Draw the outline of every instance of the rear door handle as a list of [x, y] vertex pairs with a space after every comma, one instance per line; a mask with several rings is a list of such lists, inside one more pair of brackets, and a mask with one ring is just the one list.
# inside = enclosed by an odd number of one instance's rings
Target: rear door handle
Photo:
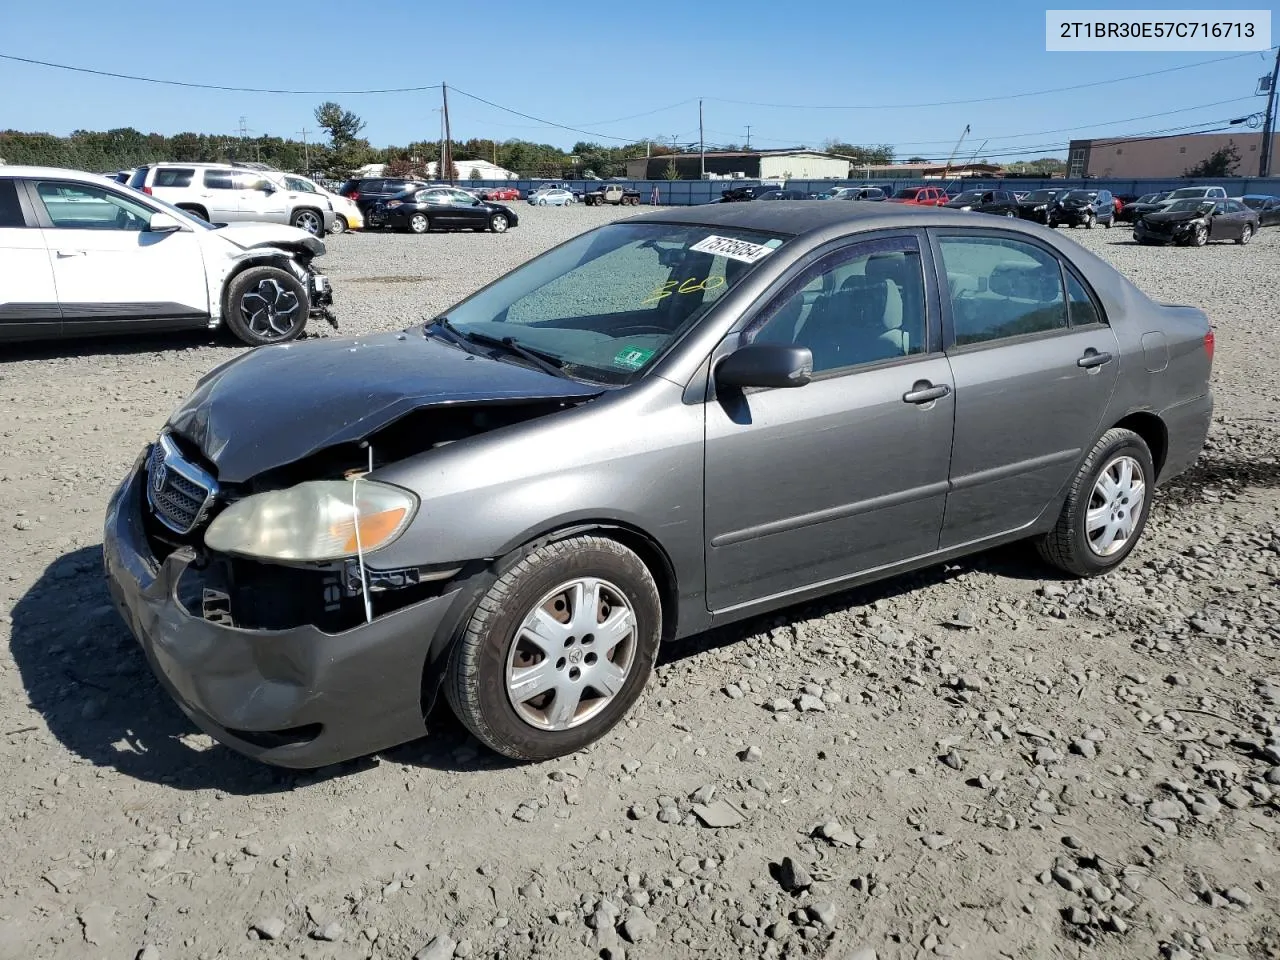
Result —
[[915, 383], [911, 391], [904, 393], [902, 398], [903, 402], [913, 404], [925, 404], [943, 398], [950, 394], [952, 388], [945, 384], [935, 386], [930, 381], [922, 380]]
[[1100, 352], [1090, 347], [1076, 362], [1079, 367], [1088, 369], [1099, 367], [1108, 363], [1113, 359], [1112, 354], [1108, 352]]

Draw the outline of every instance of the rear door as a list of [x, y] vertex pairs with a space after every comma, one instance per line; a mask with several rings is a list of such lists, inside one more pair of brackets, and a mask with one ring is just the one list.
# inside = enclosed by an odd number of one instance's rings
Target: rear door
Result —
[[170, 329], [206, 326], [209, 318], [208, 289], [199, 238], [190, 229], [154, 234], [147, 229], [153, 209], [141, 201], [109, 187], [48, 178], [28, 180], [28, 196], [45, 235], [56, 285], [64, 335], [94, 335], [141, 327]]
[[0, 178], [0, 340], [24, 338], [42, 339], [59, 336], [61, 329], [61, 319], [50, 254], [44, 233], [30, 209], [22, 181]]
[[1050, 247], [1021, 234], [997, 230], [936, 230], [932, 238], [943, 296], [944, 335], [955, 382], [955, 436], [945, 520], [940, 543], [942, 549], [978, 542], [1027, 527], [1036, 520], [1068, 481], [1096, 437], [1117, 381], [1120, 348], [1095, 296]]

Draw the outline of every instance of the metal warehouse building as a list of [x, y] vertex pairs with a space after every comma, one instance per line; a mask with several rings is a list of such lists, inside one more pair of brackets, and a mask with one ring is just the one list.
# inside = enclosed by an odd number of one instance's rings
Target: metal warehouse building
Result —
[[[1206, 160], [1214, 153], [1232, 143], [1241, 158], [1232, 175], [1257, 176], [1262, 134], [1241, 132], [1228, 134], [1195, 134], [1142, 138], [1082, 139], [1069, 141], [1068, 178], [1175, 178], [1183, 176], [1186, 170]], [[1272, 156], [1280, 149], [1280, 133], [1273, 137]]]
[[[768, 180], [813, 179], [846, 179], [850, 176], [851, 158], [815, 151], [788, 150], [782, 151], [738, 152], [706, 152], [705, 157], [705, 172], [723, 177], [735, 175], [748, 179]], [[661, 180], [666, 178], [669, 164], [674, 159], [681, 180], [699, 180], [702, 168], [702, 156], [697, 153], [664, 155], [627, 161], [627, 177], [634, 180]]]

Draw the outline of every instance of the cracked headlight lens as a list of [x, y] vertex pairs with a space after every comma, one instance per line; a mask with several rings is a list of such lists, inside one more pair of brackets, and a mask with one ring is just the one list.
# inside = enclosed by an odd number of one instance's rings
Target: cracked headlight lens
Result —
[[366, 554], [393, 541], [408, 526], [418, 507], [418, 500], [409, 490], [361, 478], [354, 482], [341, 480], [304, 482], [288, 489], [252, 495], [229, 506], [212, 521], [205, 535], [205, 544], [213, 551], [266, 559], [309, 562], [332, 560], [355, 556], [358, 550]]

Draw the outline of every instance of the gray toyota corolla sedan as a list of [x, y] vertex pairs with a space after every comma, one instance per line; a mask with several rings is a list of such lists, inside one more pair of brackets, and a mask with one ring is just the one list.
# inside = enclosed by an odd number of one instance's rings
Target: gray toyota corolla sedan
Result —
[[598, 740], [624, 716], [644, 688], [660, 644], [748, 616], [1018, 539], [1034, 540], [1046, 562], [1077, 576], [1100, 575], [1122, 562], [1142, 534], [1154, 486], [1184, 471], [1199, 454], [1210, 422], [1213, 333], [1201, 310], [1155, 303], [1098, 257], [1042, 226], [928, 207], [788, 202], [668, 208], [583, 233], [497, 280], [442, 315], [402, 332], [259, 347], [209, 373], [137, 460], [108, 506], [104, 555], [112, 595], [163, 684], [195, 723], [231, 748], [282, 766], [315, 767], [420, 737], [439, 690], [475, 737], [511, 758], [547, 759]]

